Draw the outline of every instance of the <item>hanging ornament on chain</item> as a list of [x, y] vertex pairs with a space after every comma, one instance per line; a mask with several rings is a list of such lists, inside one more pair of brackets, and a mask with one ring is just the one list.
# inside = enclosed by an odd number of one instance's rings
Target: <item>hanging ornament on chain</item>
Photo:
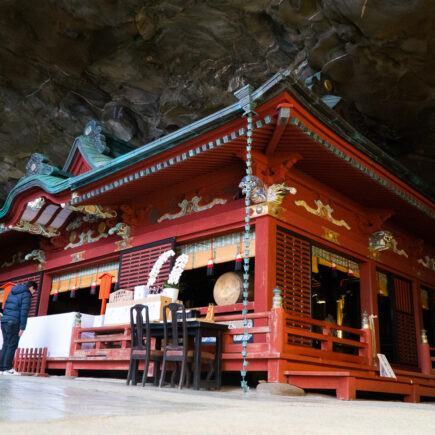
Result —
[[58, 285], [54, 292], [52, 300], [54, 301], [52, 302], [56, 302], [58, 299], [58, 295], [60, 287], [60, 284], [61, 280], [59, 276]]
[[354, 275], [354, 273], [350, 266], [350, 262], [349, 261], [347, 262], [348, 268], [348, 276], [353, 277]]
[[210, 258], [207, 265], [207, 277], [213, 277], [214, 275], [214, 255], [213, 242], [213, 238], [211, 241], [211, 247]]
[[95, 275], [92, 276], [92, 282], [90, 292], [91, 295], [96, 295], [96, 289], [97, 285], [96, 281], [98, 276], [98, 267], [97, 267]]
[[248, 299], [249, 277], [249, 258], [250, 236], [250, 212], [252, 185], [252, 141], [253, 127], [254, 105], [252, 101], [251, 88], [249, 85], [245, 89], [247, 92], [248, 103], [243, 106], [245, 112], [244, 114], [247, 118], [247, 134], [246, 157], [246, 183], [245, 206], [245, 226], [244, 237], [245, 254], [243, 260], [243, 307], [242, 311], [243, 321], [243, 330], [242, 349], [241, 353], [243, 361], [241, 372], [241, 387], [244, 392], [249, 392], [249, 387], [246, 378], [247, 372], [247, 368], [249, 364], [247, 358], [247, 347], [248, 343], [247, 338], [249, 336], [247, 315], [248, 313]]
[[76, 291], [77, 285], [78, 275], [77, 273], [74, 285], [72, 286], [70, 294], [70, 298], [74, 299], [75, 297], [76, 299]]
[[242, 269], [242, 257], [241, 253], [242, 239], [242, 234], [240, 234], [240, 240], [237, 247], [237, 253], [235, 261], [235, 271], [241, 271]]

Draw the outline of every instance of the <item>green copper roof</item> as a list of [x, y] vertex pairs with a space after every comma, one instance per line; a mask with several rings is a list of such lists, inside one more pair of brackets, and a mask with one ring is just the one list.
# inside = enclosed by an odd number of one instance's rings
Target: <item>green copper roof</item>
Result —
[[4, 217], [8, 213], [9, 209], [12, 204], [15, 197], [16, 197], [21, 193], [34, 187], [38, 187], [50, 194], [55, 194], [63, 191], [69, 189], [69, 179], [64, 179], [59, 177], [48, 175], [30, 175], [32, 176], [23, 177], [9, 193], [4, 204], [0, 210], [0, 219]]
[[[89, 185], [105, 177], [176, 146], [241, 116], [252, 102], [261, 102], [265, 97], [270, 98], [282, 91], [286, 90], [319, 120], [362, 152], [429, 198], [431, 195], [419, 178], [395, 161], [374, 144], [360, 134], [345, 121], [320, 98], [299, 82], [298, 77], [288, 70], [276, 74], [255, 91], [248, 85], [236, 92], [237, 102], [223, 109], [182, 128], [175, 132], [137, 148], [130, 144], [110, 135], [95, 121], [88, 123], [84, 130], [84, 134], [76, 139], [64, 167], [64, 171], [56, 170], [46, 172], [49, 165], [43, 163], [45, 174], [33, 174], [20, 180], [10, 193], [0, 211], [0, 219], [7, 214], [14, 198], [20, 193], [32, 187], [38, 187], [49, 193], [57, 193], [65, 190], [74, 191], [78, 188]], [[177, 157], [157, 164], [151, 168], [123, 178], [108, 185], [106, 190], [93, 191], [82, 197], [85, 199], [116, 187], [132, 180], [165, 168], [206, 150], [199, 147]], [[73, 177], [65, 173], [72, 161], [78, 149], [92, 169], [87, 172]], [[396, 188], [389, 190], [416, 207], [416, 201], [409, 195]], [[435, 217], [433, 212], [418, 202], [418, 208], [431, 217]], [[210, 144], [210, 149], [226, 142], [226, 136]], [[377, 176], [373, 178], [383, 185], [389, 182]], [[368, 173], [368, 167], [360, 167], [364, 173]], [[209, 150], [209, 144], [202, 145]], [[264, 119], [266, 124], [271, 121]], [[44, 175], [49, 172], [54, 175]]]
[[78, 150], [84, 159], [93, 170], [106, 165], [115, 159], [137, 148], [136, 147], [111, 135], [105, 131], [103, 127], [94, 120], [92, 120], [85, 126], [83, 135], [76, 138], [64, 166], [65, 172], [69, 168]]

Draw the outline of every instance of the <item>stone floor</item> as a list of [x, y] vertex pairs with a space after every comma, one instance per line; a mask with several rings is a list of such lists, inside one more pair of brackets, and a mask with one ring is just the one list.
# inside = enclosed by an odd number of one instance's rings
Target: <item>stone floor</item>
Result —
[[343, 402], [329, 396], [310, 394], [302, 397], [261, 395], [254, 390], [244, 395], [239, 388], [224, 389], [220, 392], [181, 390], [168, 388], [160, 389], [150, 386], [125, 387], [124, 381], [111, 379], [50, 377], [40, 378], [14, 376], [0, 376], [0, 434], [121, 434], [134, 432], [152, 434], [256, 434], [285, 433], [310, 434], [324, 433], [345, 434], [395, 434], [399, 433], [435, 434], [435, 403], [408, 404], [397, 401], [363, 401]]

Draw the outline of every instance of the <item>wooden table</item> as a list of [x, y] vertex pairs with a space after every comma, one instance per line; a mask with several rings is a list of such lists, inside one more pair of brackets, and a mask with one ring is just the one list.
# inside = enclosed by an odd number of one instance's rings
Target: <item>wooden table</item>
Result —
[[[222, 332], [228, 329], [228, 325], [203, 320], [193, 319], [187, 319], [187, 334], [194, 338], [194, 360], [193, 389], [198, 391], [201, 387], [215, 387], [218, 391], [221, 387], [221, 371], [222, 349]], [[200, 379], [201, 369], [200, 358], [202, 347], [206, 345], [215, 345], [215, 358], [214, 363], [215, 379], [207, 382], [202, 380], [200, 386]], [[150, 323], [150, 329], [151, 337], [156, 338], [156, 348], [161, 349], [161, 343], [164, 333], [163, 323]], [[215, 343], [210, 342], [204, 343], [202, 339], [206, 337], [215, 337]]]

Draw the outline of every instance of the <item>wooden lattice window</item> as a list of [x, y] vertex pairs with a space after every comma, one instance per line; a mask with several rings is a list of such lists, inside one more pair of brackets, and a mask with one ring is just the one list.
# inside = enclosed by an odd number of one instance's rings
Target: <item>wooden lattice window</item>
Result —
[[395, 302], [397, 325], [397, 339], [399, 362], [402, 364], [413, 366], [418, 366], [416, 335], [411, 286], [409, 282], [394, 276], [394, 286]]
[[[170, 249], [174, 249], [174, 239], [165, 239], [160, 241], [134, 248], [122, 252], [120, 260], [119, 273], [119, 289], [133, 290], [136, 285], [144, 285], [148, 280], [148, 275], [159, 256], [164, 252]], [[159, 276], [155, 283], [156, 286], [161, 284], [168, 279], [171, 265], [171, 261], [167, 261], [160, 270]]]
[[293, 314], [305, 317], [310, 317], [311, 313], [311, 285], [310, 281], [311, 261], [311, 248], [309, 242], [296, 236], [284, 227], [278, 226], [277, 229], [276, 252], [276, 280], [277, 286], [281, 289], [283, 298], [283, 307]]
[[37, 283], [38, 288], [36, 293], [32, 296], [29, 314], [29, 317], [37, 316], [38, 312], [40, 296], [41, 292], [42, 282], [42, 273], [37, 273], [27, 275], [11, 280], [14, 284], [24, 284], [29, 281], [33, 281]]

